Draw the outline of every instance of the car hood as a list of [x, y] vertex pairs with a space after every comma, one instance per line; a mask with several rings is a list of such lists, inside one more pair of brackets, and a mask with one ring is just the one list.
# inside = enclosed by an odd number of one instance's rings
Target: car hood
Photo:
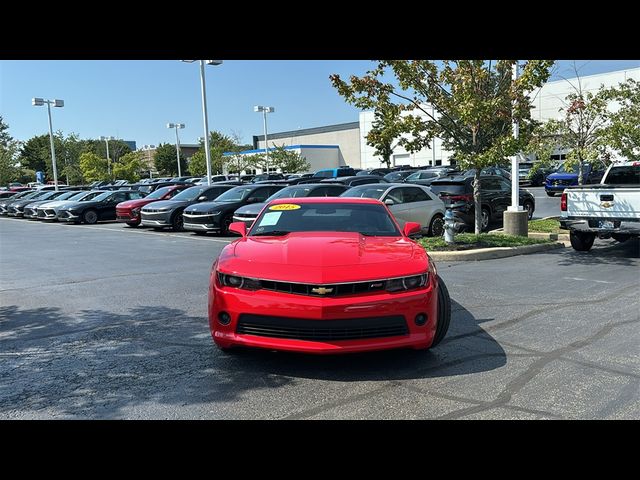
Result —
[[77, 201], [73, 201], [65, 202], [64, 206], [59, 207], [63, 210], [69, 210], [73, 209], [77, 207], [83, 207], [99, 205], [100, 203], [101, 202], [96, 202], [91, 200], [89, 201], [83, 201], [85, 202]]
[[191, 212], [206, 213], [213, 210], [235, 208], [236, 205], [241, 205], [241, 202], [203, 202], [191, 205], [188, 209], [184, 210], [187, 212]]
[[76, 201], [64, 200], [60, 200], [58, 201], [54, 200], [52, 201], [46, 201], [40, 204], [39, 207], [44, 208], [57, 208], [68, 204], [75, 203], [76, 203]]
[[181, 207], [185, 207], [191, 205], [195, 203], [195, 201], [191, 201], [161, 200], [162, 201], [153, 202], [149, 208], [156, 209], [167, 208], [170, 210]]
[[51, 201], [45, 200], [37, 201], [37, 200], [35, 201], [26, 203], [25, 207], [26, 206], [32, 207], [36, 206], [36, 207], [50, 202]]
[[151, 203], [156, 203], [164, 200], [152, 199], [146, 199], [136, 199], [122, 202], [117, 204], [116, 208], [132, 209], [141, 207], [147, 205]]
[[239, 208], [233, 213], [237, 214], [246, 214], [255, 215], [257, 216], [266, 204], [267, 203], [256, 203], [254, 204], [246, 205]]
[[577, 180], [578, 176], [578, 174], [574, 173], [552, 173], [547, 176], [547, 179], [552, 180]]
[[39, 201], [36, 199], [32, 199], [34, 200], [18, 200], [11, 203], [12, 206], [21, 207], [25, 206], [30, 203], [33, 203]]
[[338, 232], [307, 233], [292, 233], [282, 237], [245, 237], [225, 247], [219, 258], [218, 268], [225, 272], [249, 277], [283, 281], [321, 284], [371, 280], [424, 273], [428, 267], [428, 257], [424, 249], [418, 246], [413, 242], [402, 237], [367, 237], [358, 233]]

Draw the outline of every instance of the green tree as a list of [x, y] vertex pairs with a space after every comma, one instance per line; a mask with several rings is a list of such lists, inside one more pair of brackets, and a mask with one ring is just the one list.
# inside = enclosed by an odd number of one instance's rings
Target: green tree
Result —
[[9, 140], [6, 144], [0, 142], [0, 186], [6, 186], [9, 182], [17, 181], [20, 176], [20, 169], [16, 166], [17, 160], [18, 147], [17, 142]]
[[[157, 148], [154, 155], [154, 163], [157, 170], [163, 175], [177, 175], [178, 171], [177, 166], [177, 154], [175, 145], [167, 143], [165, 144], [160, 144]], [[187, 170], [187, 165], [186, 158], [181, 154], [181, 171], [184, 172]]]
[[79, 164], [84, 179], [89, 182], [109, 180], [108, 168], [106, 158], [100, 158], [97, 154], [90, 152], [85, 152], [80, 155]]
[[206, 175], [207, 171], [206, 166], [206, 158], [205, 154], [204, 147], [202, 147], [192, 155], [189, 161], [188, 168], [190, 174], [194, 176], [202, 176]]
[[388, 169], [391, 165], [391, 157], [398, 144], [399, 137], [402, 132], [398, 128], [398, 123], [394, 121], [399, 113], [399, 106], [394, 104], [388, 104], [385, 109], [375, 111], [375, 118], [371, 128], [367, 134], [366, 139], [368, 145], [375, 148], [374, 155], [382, 156], [382, 161]]
[[275, 146], [274, 150], [269, 153], [270, 169], [280, 169], [281, 172], [288, 173], [307, 172], [310, 168], [309, 162], [300, 154], [291, 150], [286, 150], [284, 144], [279, 146]]
[[[222, 173], [228, 160], [223, 154], [227, 152], [239, 152], [241, 148], [233, 137], [222, 134], [221, 132], [214, 131], [210, 133], [210, 143], [211, 165], [212, 175]], [[204, 149], [204, 145], [201, 141], [201, 147], [191, 158], [189, 162], [189, 172], [193, 175], [206, 175], [206, 158]]]
[[140, 173], [143, 169], [142, 152], [131, 152], [122, 156], [117, 163], [114, 163], [112, 170], [114, 178], [127, 180], [130, 182], [137, 182], [140, 178]]
[[2, 115], [0, 115], [0, 146], [7, 147], [8, 147], [10, 143], [13, 139], [11, 135], [8, 132], [9, 125], [4, 122]]
[[[528, 60], [523, 63], [521, 76], [515, 81], [511, 79], [513, 60], [486, 61], [482, 60], [445, 60], [439, 63], [427, 60], [403, 61], [379, 61], [374, 68], [361, 77], [351, 76], [348, 82], [336, 74], [329, 76], [332, 84], [346, 101], [362, 109], [373, 109], [386, 130], [407, 135], [400, 138], [397, 143], [412, 153], [430, 145], [433, 138], [442, 138], [444, 148], [452, 151], [460, 166], [477, 169], [474, 180], [475, 232], [479, 233], [481, 228], [480, 186], [479, 177], [482, 168], [500, 162], [519, 151], [527, 142], [526, 133], [532, 131], [529, 125], [531, 105], [529, 94], [548, 79], [552, 60]], [[516, 142], [511, 133], [512, 117], [521, 122], [521, 136]], [[385, 112], [394, 112], [385, 116]]]
[[50, 140], [48, 134], [34, 136], [22, 144], [19, 161], [23, 167], [37, 171], [46, 171], [47, 159], [50, 159]]
[[608, 116], [609, 123], [602, 131], [603, 142], [623, 157], [629, 160], [640, 160], [640, 82], [628, 78], [627, 81], [604, 91], [603, 95], [609, 101], [616, 101], [620, 108]]

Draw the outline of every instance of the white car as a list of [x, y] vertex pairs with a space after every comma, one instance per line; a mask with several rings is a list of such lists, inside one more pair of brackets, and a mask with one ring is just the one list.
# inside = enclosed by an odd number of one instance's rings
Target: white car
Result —
[[350, 188], [339, 196], [344, 197], [375, 198], [385, 203], [402, 228], [406, 222], [416, 222], [420, 224], [424, 233], [431, 236], [441, 236], [444, 232], [444, 222], [445, 206], [438, 196], [432, 192], [428, 187], [401, 183], [377, 183], [357, 186]]
[[93, 190], [89, 191], [82, 191], [69, 198], [66, 200], [56, 200], [46, 203], [38, 205], [37, 209], [36, 218], [40, 220], [53, 221], [57, 220], [58, 209], [71, 203], [78, 201], [87, 201], [92, 199], [98, 195], [105, 192], [98, 190]]

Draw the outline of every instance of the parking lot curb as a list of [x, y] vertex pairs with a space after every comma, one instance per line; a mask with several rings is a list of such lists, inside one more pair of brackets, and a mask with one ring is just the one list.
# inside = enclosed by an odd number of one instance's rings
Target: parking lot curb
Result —
[[496, 259], [520, 255], [542, 252], [565, 247], [564, 243], [554, 242], [555, 243], [529, 245], [514, 247], [498, 247], [458, 251], [428, 251], [430, 257], [437, 261], [474, 261]]
[[[559, 233], [539, 232], [534, 232], [528, 232], [528, 236], [529, 238], [549, 240], [560, 241], [560, 242], [569, 241], [569, 233]], [[493, 234], [504, 234], [504, 229], [496, 229], [488, 232], [488, 233]]]

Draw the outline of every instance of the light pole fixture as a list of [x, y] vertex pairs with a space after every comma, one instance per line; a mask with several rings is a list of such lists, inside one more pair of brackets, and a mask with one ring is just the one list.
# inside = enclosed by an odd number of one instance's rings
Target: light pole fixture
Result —
[[147, 151], [147, 155], [148, 161], [149, 170], [150, 178], [154, 178], [152, 177], [151, 160], [151, 150], [155, 149], [155, 145], [143, 145], [141, 148], [142, 150]]
[[175, 128], [176, 142], [177, 161], [178, 167], [178, 177], [181, 177], [180, 150], [180, 144], [179, 140], [178, 129], [183, 129], [185, 128], [185, 124], [177, 123], [168, 123], [167, 128]]
[[268, 153], [267, 132], [267, 113], [271, 113], [275, 111], [274, 107], [263, 106], [257, 105], [259, 106], [254, 106], [254, 112], [262, 112], [263, 114], [264, 137], [265, 145], [265, 152], [266, 172], [268, 175], [269, 171], [269, 157]]
[[110, 159], [109, 152], [109, 140], [115, 140], [115, 137], [111, 136], [107, 137], [108, 136], [100, 136], [100, 140], [101, 140], [105, 141], [106, 147], [106, 151], [108, 170], [108, 172], [110, 179], [111, 177]]
[[[223, 60], [199, 60], [200, 66], [201, 93], [202, 101], [204, 136], [207, 173], [207, 185], [211, 185], [211, 158], [209, 142], [209, 137], [208, 118], [206, 100], [205, 69], [204, 68], [205, 63], [214, 66], [218, 66], [222, 64]], [[191, 63], [195, 62], [195, 60], [181, 60], [184, 62]]]
[[52, 157], [52, 166], [54, 178], [54, 185], [55, 191], [58, 191], [57, 169], [56, 162], [54, 143], [52, 124], [51, 115], [51, 104], [55, 107], [64, 107], [64, 101], [58, 99], [50, 100], [46, 100], [42, 98], [32, 98], [32, 106], [42, 106], [47, 103], [48, 114], [48, 118], [50, 138], [50, 145]]

